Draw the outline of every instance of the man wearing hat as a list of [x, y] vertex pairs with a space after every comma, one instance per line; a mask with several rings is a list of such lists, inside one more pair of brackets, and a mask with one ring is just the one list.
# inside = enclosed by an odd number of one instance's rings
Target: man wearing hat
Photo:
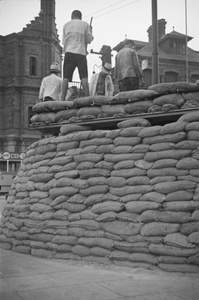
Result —
[[91, 97], [92, 96], [97, 95], [102, 95], [110, 97], [112, 96], [114, 91], [114, 87], [111, 76], [111, 64], [106, 62], [102, 68], [101, 72], [93, 74], [90, 80], [89, 88]]
[[59, 101], [60, 99], [61, 88], [62, 84], [62, 80], [59, 75], [60, 75], [60, 68], [58, 63], [56, 62], [50, 66], [50, 75], [43, 78], [42, 82], [41, 83], [39, 94], [39, 99], [42, 101]]

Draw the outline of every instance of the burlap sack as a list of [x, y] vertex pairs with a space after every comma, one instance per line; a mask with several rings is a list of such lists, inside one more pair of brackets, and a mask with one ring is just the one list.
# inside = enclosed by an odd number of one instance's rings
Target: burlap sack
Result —
[[142, 226], [141, 224], [129, 222], [125, 222], [117, 221], [116, 219], [116, 221], [100, 223], [101, 228], [106, 231], [113, 234], [117, 235], [132, 236], [136, 235], [139, 233]]
[[91, 207], [91, 211], [95, 213], [96, 214], [100, 214], [111, 211], [115, 212], [119, 212], [123, 210], [124, 209], [124, 205], [120, 203], [111, 201], [104, 201], [106, 202], [96, 204]]
[[117, 124], [117, 127], [121, 129], [121, 128], [125, 128], [137, 126], [146, 127], [144, 126], [149, 126], [151, 125], [149, 121], [148, 120], [143, 118], [139, 118], [135, 117], [135, 118], [125, 120]]
[[124, 128], [120, 131], [119, 135], [125, 137], [133, 137], [133, 136], [137, 137], [140, 132], [143, 128], [141, 127], [136, 126], [138, 127], [130, 127]]
[[162, 159], [174, 159], [178, 160], [191, 155], [191, 150], [167, 150], [163, 151], [149, 152], [145, 154], [144, 158], [146, 161], [153, 162]]
[[32, 124], [36, 123], [47, 124], [51, 123], [55, 123], [55, 121], [56, 113], [52, 112], [45, 112], [37, 114], [36, 114], [32, 116], [30, 120]]
[[131, 103], [124, 105], [124, 109], [125, 113], [129, 114], [138, 113], [146, 113], [151, 106], [153, 105], [153, 101], [151, 100], [141, 100], [143, 101], [139, 101]]
[[188, 222], [192, 220], [190, 212], [181, 212], [167, 211], [149, 210], [145, 210], [147, 211], [143, 211], [139, 217], [136, 219], [140, 222], [147, 223], [151, 222], [155, 222], [172, 223], [177, 223], [182, 224]]
[[157, 244], [150, 244], [149, 247], [150, 252], [157, 255], [162, 255], [175, 256], [184, 257], [188, 257], [197, 253], [198, 251], [198, 249], [194, 248], [188, 249], [190, 248], [182, 248], [173, 246]]
[[156, 105], [163, 106], [165, 104], [173, 104], [177, 106], [179, 109], [185, 102], [181, 94], [173, 93], [174, 94], [165, 95], [158, 97], [153, 100], [153, 104]]
[[165, 211], [185, 211], [190, 212], [198, 209], [199, 207], [199, 202], [197, 201], [174, 201], [170, 202], [165, 202], [163, 205]]
[[[180, 233], [173, 233], [166, 235], [164, 238], [164, 242], [165, 244], [174, 246], [184, 248], [195, 248], [195, 244], [194, 246], [192, 239], [189, 240], [189, 237], [186, 236]], [[194, 243], [196, 243], [195, 241]]]
[[177, 133], [161, 135], [159, 135], [152, 137], [147, 137], [143, 138], [143, 143], [146, 144], [150, 144], [148, 145], [159, 143], [177, 143], [185, 139], [186, 137], [186, 133], [184, 132], [177, 132]]
[[126, 211], [132, 213], [136, 213], [141, 214], [143, 211], [148, 210], [154, 209], [159, 209], [161, 207], [160, 203], [147, 201], [142, 201], [138, 200], [140, 201], [132, 201], [125, 204]]
[[111, 117], [110, 116], [118, 115], [117, 114], [125, 115], [124, 106], [121, 104], [117, 104], [115, 105], [102, 105], [101, 108], [103, 114], [104, 112], [107, 116]]
[[178, 160], [174, 159], [162, 159], [155, 161], [153, 165], [152, 164], [152, 169], [158, 169], [163, 168], [176, 167], [176, 165], [178, 162]]
[[116, 99], [129, 99], [129, 102], [132, 102], [140, 100], [148, 99], [152, 98], [157, 95], [157, 92], [156, 92], [152, 90], [138, 89], [139, 90], [126, 91], [117, 93], [113, 98], [113, 102]]
[[179, 191], [172, 192], [166, 195], [165, 197], [165, 201], [188, 201], [193, 199], [193, 193], [188, 191], [182, 190], [177, 190]]
[[142, 129], [138, 134], [138, 136], [143, 137], [141, 138], [147, 137], [159, 135], [162, 128], [162, 126], [158, 125], [154, 126], [148, 127]]
[[165, 194], [168, 194], [172, 192], [183, 190], [187, 190], [196, 188], [197, 184], [195, 182], [189, 181], [178, 181], [180, 180], [173, 182], [158, 183], [154, 186], [154, 190], [157, 192]]
[[62, 125], [60, 129], [60, 135], [66, 135], [72, 132], [85, 131], [89, 130], [92, 128], [89, 126], [84, 125], [70, 124], [64, 124], [66, 125]]

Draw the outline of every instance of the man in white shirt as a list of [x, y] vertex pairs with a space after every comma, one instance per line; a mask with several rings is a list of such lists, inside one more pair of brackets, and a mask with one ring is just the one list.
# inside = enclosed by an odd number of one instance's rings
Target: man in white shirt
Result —
[[62, 97], [62, 101], [65, 99], [68, 88], [68, 83], [72, 81], [73, 73], [77, 66], [79, 75], [81, 81], [85, 96], [89, 96], [88, 76], [87, 57], [86, 59], [87, 51], [87, 44], [91, 43], [93, 39], [92, 32], [92, 27], [86, 22], [82, 20], [82, 13], [78, 10], [73, 11], [71, 16], [71, 20], [64, 25], [63, 30], [62, 42], [63, 46], [63, 52], [65, 53], [63, 69]]
[[60, 73], [60, 68], [58, 63], [53, 63], [50, 68], [50, 75], [43, 78], [42, 82], [41, 83], [39, 94], [39, 99], [42, 101], [59, 101], [61, 92], [62, 80], [59, 75]]

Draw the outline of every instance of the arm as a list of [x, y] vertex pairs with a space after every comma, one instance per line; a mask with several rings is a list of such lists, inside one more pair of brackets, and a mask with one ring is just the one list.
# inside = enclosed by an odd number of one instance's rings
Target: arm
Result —
[[117, 54], [115, 57], [115, 70], [114, 71], [116, 80], [118, 78], [117, 73]]
[[109, 76], [109, 81], [107, 91], [108, 89], [108, 95], [109, 97], [113, 96], [114, 88], [113, 82], [111, 76]]
[[141, 70], [137, 54], [134, 50], [133, 55], [133, 64], [136, 75], [138, 78], [142, 78], [143, 77], [142, 70]]
[[85, 42], [86, 44], [90, 44], [93, 40], [94, 38], [92, 34], [92, 26], [88, 26], [90, 25], [88, 23], [86, 27]]

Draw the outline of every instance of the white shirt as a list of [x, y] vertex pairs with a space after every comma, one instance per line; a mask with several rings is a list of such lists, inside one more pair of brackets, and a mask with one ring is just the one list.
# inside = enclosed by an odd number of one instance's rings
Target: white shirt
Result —
[[58, 101], [59, 101], [59, 96], [61, 92], [62, 80], [60, 77], [53, 73], [52, 74], [46, 77], [44, 77], [41, 83], [39, 94], [39, 99], [45, 100], [43, 99], [46, 97], [50, 97], [55, 100]]
[[77, 19], [73, 19], [65, 24], [63, 28], [62, 43], [64, 47], [63, 46], [63, 51], [64, 53], [68, 52], [77, 54], [86, 55], [86, 45], [91, 43], [93, 39], [91, 29], [88, 23], [82, 20]]

